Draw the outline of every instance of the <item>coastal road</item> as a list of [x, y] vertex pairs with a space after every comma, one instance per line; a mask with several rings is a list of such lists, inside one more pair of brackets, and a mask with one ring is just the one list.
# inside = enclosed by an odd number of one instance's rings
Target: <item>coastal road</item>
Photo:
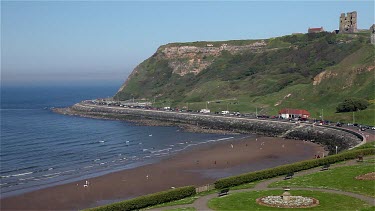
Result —
[[[293, 122], [274, 119], [263, 119], [244, 117], [231, 116], [212, 114], [208, 114], [188, 112], [162, 111], [164, 110], [153, 110], [141, 108], [130, 108], [117, 106], [101, 105], [94, 104], [90, 103], [81, 102], [81, 103], [76, 104], [87, 109], [92, 109], [99, 108], [117, 110], [119, 111], [124, 110], [130, 111], [127, 113], [131, 113], [131, 111], [137, 111], [141, 110], [143, 112], [152, 114], [159, 113], [170, 114], [172, 113], [178, 115], [194, 117], [200, 117], [205, 116], [213, 118], [217, 118], [219, 120], [227, 119], [228, 120], [238, 120], [242, 121], [244, 120], [248, 120], [252, 122], [276, 122], [279, 124], [292, 125], [297, 127], [310, 126], [318, 128], [320, 127], [325, 128], [329, 128], [337, 130], [354, 132], [358, 135], [361, 136], [362, 142], [352, 148], [359, 146], [366, 143], [368, 138], [369, 139], [373, 140], [375, 136], [371, 136], [349, 128], [345, 128], [327, 125], [315, 125], [314, 123], [306, 122]], [[283, 135], [287, 134], [290, 131], [286, 131]]]

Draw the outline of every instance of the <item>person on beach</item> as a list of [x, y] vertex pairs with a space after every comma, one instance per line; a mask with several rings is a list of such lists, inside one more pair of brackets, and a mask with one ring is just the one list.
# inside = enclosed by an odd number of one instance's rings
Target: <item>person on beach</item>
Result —
[[84, 185], [82, 186], [84, 187], [88, 187], [89, 185], [89, 184], [88, 180], [86, 180]]
[[232, 143], [231, 146], [232, 150], [234, 147]]

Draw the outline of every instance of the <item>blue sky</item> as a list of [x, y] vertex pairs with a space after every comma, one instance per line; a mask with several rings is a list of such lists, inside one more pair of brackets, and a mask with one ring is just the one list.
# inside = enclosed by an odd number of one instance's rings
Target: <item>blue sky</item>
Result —
[[306, 32], [308, 27], [318, 27], [323, 26], [326, 30], [331, 31], [338, 28], [339, 16], [341, 12], [358, 11], [358, 28], [369, 28], [374, 22], [374, 1], [333, 1], [254, 1], [246, 2], [242, 1], [220, 2], [148, 1], [133, 2], [129, 1], [55, 1], [1, 2], [1, 84], [36, 83], [85, 82], [122, 83], [135, 66], [153, 54], [160, 45], [173, 42], [212, 40], [253, 39], [274, 37], [299, 32]]

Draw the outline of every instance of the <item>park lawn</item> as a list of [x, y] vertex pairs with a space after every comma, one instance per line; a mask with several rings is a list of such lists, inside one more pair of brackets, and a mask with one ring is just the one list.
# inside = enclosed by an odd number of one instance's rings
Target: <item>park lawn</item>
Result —
[[283, 190], [270, 190], [266, 191], [253, 191], [237, 193], [234, 193], [224, 197], [217, 198], [211, 199], [208, 203], [209, 207], [214, 210], [277, 210], [317, 210], [341, 210], [339, 211], [348, 210], [355, 210], [368, 209], [372, 206], [361, 200], [354, 198], [348, 196], [330, 193], [326, 193], [317, 191], [303, 191], [295, 190], [289, 191], [293, 195], [298, 195], [317, 198], [316, 199], [320, 201], [318, 206], [310, 208], [303, 208], [299, 209], [295, 208], [291, 209], [283, 208], [274, 208], [260, 205], [256, 203], [256, 199], [260, 197], [272, 195], [281, 195], [283, 192]]
[[254, 188], [257, 184], [264, 181], [265, 180], [258, 180], [260, 181], [256, 181], [248, 183], [247, 183], [240, 185], [232, 187], [230, 187], [230, 190], [232, 190], [247, 189]]
[[[202, 196], [203, 196], [218, 192], [219, 190], [216, 189], [208, 191], [199, 193], [193, 196], [192, 196], [182, 199], [161, 204], [156, 205], [151, 207], [145, 208], [148, 209], [156, 208], [167, 207], [177, 205], [192, 204], [194, 201]], [[257, 184], [262, 181], [256, 181], [254, 182], [248, 183], [233, 187], [230, 188], [230, 190], [246, 189], [250, 188], [254, 188], [256, 184]]]
[[324, 171], [322, 171], [294, 178], [290, 180], [281, 181], [270, 184], [269, 187], [282, 187], [286, 186], [293, 187], [310, 187], [332, 189], [340, 190], [344, 191], [357, 193], [374, 197], [375, 195], [375, 180], [356, 180], [355, 177], [360, 175], [375, 171], [373, 163], [364, 163], [352, 166], [347, 166], [339, 167]]
[[[192, 204], [196, 200], [202, 196], [203, 196], [214, 193], [219, 192], [219, 190], [215, 189], [212, 190], [203, 192], [197, 194], [193, 196], [188, 197], [178, 200], [165, 203], [156, 205], [151, 207], [147, 207], [146, 209], [159, 208], [163, 207], [167, 207], [177, 205]], [[263, 181], [262, 179], [261, 181], [257, 181], [248, 183], [233, 187], [230, 188], [230, 190], [236, 190], [243, 189], [254, 188], [256, 184]]]
[[202, 196], [208, 195], [214, 193], [218, 191], [215, 189], [213, 190], [207, 191], [199, 193], [195, 195], [178, 200], [165, 203], [160, 204], [153, 206], [145, 208], [145, 210], [149, 209], [165, 207], [173, 206], [178, 205], [192, 204], [194, 201]]
[[163, 211], [195, 211], [197, 210], [193, 207], [188, 207], [184, 208], [181, 208], [169, 209]]

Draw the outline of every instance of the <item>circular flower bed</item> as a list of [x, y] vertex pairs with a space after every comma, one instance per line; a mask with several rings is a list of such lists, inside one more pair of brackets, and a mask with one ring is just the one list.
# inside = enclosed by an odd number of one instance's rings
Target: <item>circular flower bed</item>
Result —
[[283, 200], [283, 196], [267, 196], [256, 199], [257, 203], [264, 206], [274, 207], [285, 208], [304, 208], [317, 206], [320, 203], [317, 199], [309, 197], [297, 196], [290, 196], [288, 201]]
[[355, 179], [360, 180], [375, 180], [375, 172], [371, 172], [363, 175], [360, 175], [356, 177], [355, 178]]

